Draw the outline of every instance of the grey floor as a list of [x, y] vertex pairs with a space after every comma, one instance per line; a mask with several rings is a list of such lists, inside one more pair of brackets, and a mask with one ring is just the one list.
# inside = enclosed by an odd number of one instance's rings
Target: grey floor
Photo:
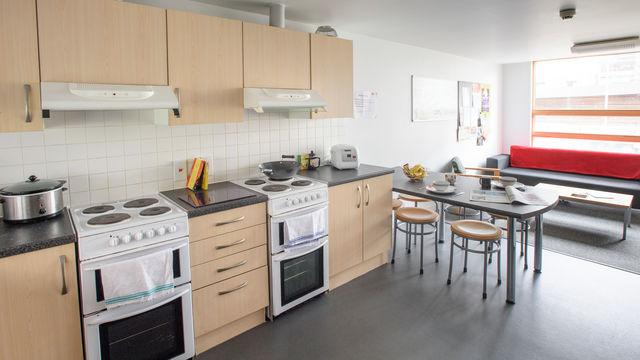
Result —
[[505, 304], [505, 283], [497, 287], [495, 266], [491, 266], [488, 277], [488, 300], [481, 299], [482, 275], [482, 255], [470, 256], [469, 273], [462, 274], [461, 254], [458, 250], [454, 259], [453, 285], [446, 286], [448, 263], [448, 244], [439, 244], [440, 263], [434, 263], [433, 242], [430, 237], [425, 255], [425, 275], [418, 275], [418, 249], [414, 248], [410, 255], [400, 250], [395, 265], [388, 264], [280, 316], [273, 323], [266, 323], [228, 341], [198, 356], [197, 360], [220, 359], [617, 359], [640, 359], [640, 275], [544, 250], [542, 275], [523, 269], [523, 258], [518, 259], [517, 282], [517, 304]]

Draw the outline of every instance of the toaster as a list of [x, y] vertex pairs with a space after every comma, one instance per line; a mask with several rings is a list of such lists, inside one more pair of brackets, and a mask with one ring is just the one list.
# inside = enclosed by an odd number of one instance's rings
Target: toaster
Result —
[[355, 146], [347, 144], [338, 144], [332, 146], [331, 151], [331, 162], [334, 167], [338, 169], [353, 169], [359, 167], [359, 157], [357, 148]]

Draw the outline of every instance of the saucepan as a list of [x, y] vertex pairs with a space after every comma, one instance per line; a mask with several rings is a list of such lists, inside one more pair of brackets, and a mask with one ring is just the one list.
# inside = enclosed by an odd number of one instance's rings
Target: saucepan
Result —
[[[276, 161], [261, 163], [259, 166], [260, 171], [264, 174], [268, 176], [272, 180], [287, 180], [293, 178], [298, 172], [301, 166], [300, 162], [293, 160], [279, 160], [281, 161]], [[295, 156], [291, 155], [283, 155], [282, 158], [291, 158], [295, 159]]]

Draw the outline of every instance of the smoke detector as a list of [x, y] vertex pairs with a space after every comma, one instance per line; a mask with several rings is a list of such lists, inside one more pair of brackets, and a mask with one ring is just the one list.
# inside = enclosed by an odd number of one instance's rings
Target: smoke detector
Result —
[[574, 8], [568, 8], [564, 9], [561, 9], [559, 12], [559, 16], [560, 16], [562, 20], [567, 20], [571, 19], [575, 16], [576, 12], [576, 9]]

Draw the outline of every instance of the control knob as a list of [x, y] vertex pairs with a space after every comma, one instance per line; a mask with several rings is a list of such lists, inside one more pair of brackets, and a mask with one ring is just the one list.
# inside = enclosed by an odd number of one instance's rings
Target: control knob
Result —
[[148, 231], [144, 231], [146, 232], [144, 233], [147, 238], [153, 238], [155, 235], [155, 231], [153, 230], [146, 230]]
[[310, 201], [310, 197], [309, 196], [305, 196], [304, 199], [305, 203], [306, 202]]
[[113, 237], [109, 239], [109, 246], [114, 247], [116, 247], [117, 246], [119, 242], [117, 237]]
[[128, 234], [127, 234], [120, 236], [120, 241], [124, 244], [126, 244], [130, 242], [131, 238], [132, 237]]
[[164, 227], [159, 227], [161, 228], [156, 229], [156, 231], [155, 231], [158, 236], [161, 236], [165, 234], [166, 230]]
[[297, 199], [292, 199], [292, 204], [294, 205], [298, 204], [299, 200]]
[[292, 201], [290, 200], [288, 200], [285, 202], [285, 206], [288, 207], [292, 205]]
[[133, 236], [136, 241], [142, 240], [143, 238], [143, 234], [142, 232], [138, 232], [133, 235], [135, 236]]
[[177, 227], [174, 223], [174, 225], [170, 225], [167, 229], [169, 233], [175, 233], [177, 231]]

